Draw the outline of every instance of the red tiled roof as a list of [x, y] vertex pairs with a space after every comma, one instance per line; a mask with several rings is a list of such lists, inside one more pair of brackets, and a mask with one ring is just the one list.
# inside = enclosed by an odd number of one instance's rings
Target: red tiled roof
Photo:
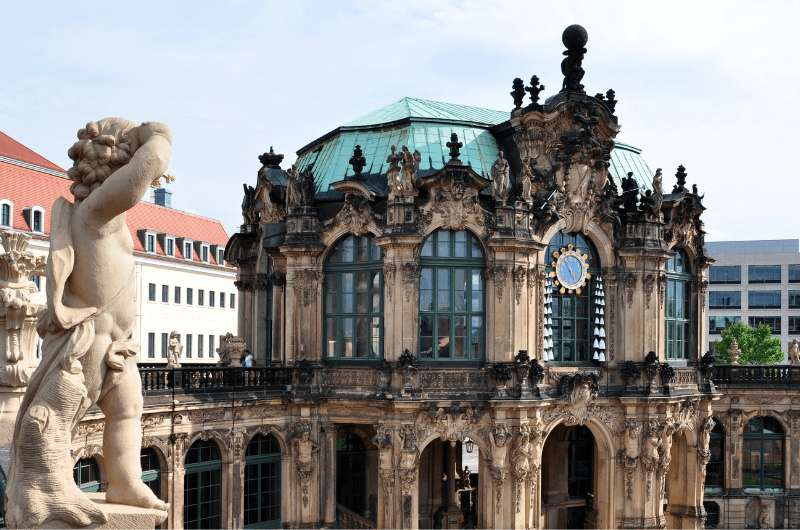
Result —
[[[50, 214], [54, 201], [61, 196], [72, 199], [69, 189], [71, 181], [66, 178], [5, 162], [0, 160], [0, 201], [9, 199], [13, 204], [13, 214], [12, 227], [20, 230], [32, 231], [24, 215], [24, 210], [32, 206], [41, 206], [45, 211], [44, 232], [50, 233]], [[134, 251], [145, 252], [139, 231], [144, 230], [190, 239], [196, 243], [202, 242], [223, 247], [227, 244], [228, 237], [222, 225], [219, 221], [146, 202], [141, 202], [126, 213], [126, 220], [134, 242]], [[157, 242], [156, 255], [166, 256], [163, 247]], [[182, 257], [182, 250], [176, 242], [175, 257]], [[199, 261], [196, 247], [193, 251], [193, 260]], [[209, 263], [216, 264], [216, 256], [210, 255]], [[47, 169], [54, 168], [63, 171], [52, 163]]]
[[0, 131], [0, 156], [14, 159], [23, 162], [59, 171], [64, 171], [59, 166], [48, 160], [12, 138]]

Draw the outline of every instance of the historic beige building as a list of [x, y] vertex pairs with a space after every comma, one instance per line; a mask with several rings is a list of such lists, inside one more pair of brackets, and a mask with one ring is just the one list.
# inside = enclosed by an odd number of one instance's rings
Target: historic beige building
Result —
[[[644, 163], [639, 150], [616, 140], [619, 128], [614, 90], [590, 96], [581, 83], [586, 30], [574, 25], [564, 32], [563, 86], [541, 103], [539, 78], [513, 80], [511, 113], [407, 98], [327, 133], [301, 149], [295, 166], [281, 170], [282, 154], [264, 153], [255, 187], [245, 187], [242, 230], [229, 241], [224, 258], [238, 267], [239, 328], [245, 344], [230, 340], [231, 358], [246, 347], [255, 355], [256, 368], [140, 368], [145, 396], [143, 478], [170, 507], [168, 528], [251, 527], [452, 528], [701, 528], [705, 525], [797, 527], [799, 475], [796, 367], [713, 366], [713, 356], [704, 354], [708, 258], [703, 255], [702, 199], [681, 165], [671, 188]], [[85, 490], [104, 488], [104, 463], [100, 442], [105, 424], [99, 411], [90, 411], [72, 436], [77, 481]]]

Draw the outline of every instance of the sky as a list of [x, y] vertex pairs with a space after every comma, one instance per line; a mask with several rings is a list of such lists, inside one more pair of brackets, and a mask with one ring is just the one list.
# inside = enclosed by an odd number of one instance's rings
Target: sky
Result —
[[108, 116], [167, 123], [173, 131], [173, 154], [169, 172], [178, 178], [172, 185], [174, 207], [221, 220], [230, 234], [239, 229], [242, 183], [255, 184], [259, 155], [271, 147], [287, 156], [282, 167], [289, 168], [297, 149], [347, 121], [406, 96], [505, 110], [512, 109], [511, 80], [537, 74], [546, 88], [543, 99], [560, 89], [561, 31], [573, 22], [585, 26], [589, 35], [583, 83], [590, 94], [613, 88], [617, 93], [620, 140], [638, 146], [651, 169], [663, 168], [668, 189], [678, 164], [686, 165], [689, 183], [697, 183], [708, 209], [704, 216], [708, 240], [800, 238], [800, 170], [797, 165], [800, 67], [796, 39], [800, 2], [699, 2], [455, 1], [200, 1], [70, 2], [15, 2], [4, 5], [0, 46], [4, 73], [0, 88], [0, 129], [58, 164], [69, 167], [66, 151], [85, 122]]

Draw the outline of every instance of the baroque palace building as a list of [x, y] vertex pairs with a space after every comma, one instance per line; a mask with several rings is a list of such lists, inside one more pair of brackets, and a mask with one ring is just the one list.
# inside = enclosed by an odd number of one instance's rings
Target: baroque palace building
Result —
[[[242, 207], [244, 223], [225, 248], [225, 260], [237, 267], [239, 330], [243, 340], [229, 344], [234, 353], [247, 348], [256, 356], [257, 367], [141, 367], [145, 404], [143, 465], [146, 481], [171, 505], [168, 528], [254, 527], [443, 528], [699, 528], [706, 526], [799, 527], [800, 456], [799, 374], [794, 367], [714, 366], [713, 355], [705, 353], [708, 259], [703, 252], [702, 198], [681, 165], [667, 187], [660, 170], [651, 173], [637, 149], [615, 140], [620, 128], [613, 89], [593, 96], [582, 86], [586, 31], [571, 25], [564, 33], [563, 86], [544, 100], [538, 78], [513, 80], [510, 113], [407, 98], [325, 134], [301, 149], [296, 165], [282, 170], [282, 154], [264, 152], [255, 186], [246, 185]], [[74, 434], [75, 479], [86, 488], [103, 488], [102, 414], [88, 413]]]

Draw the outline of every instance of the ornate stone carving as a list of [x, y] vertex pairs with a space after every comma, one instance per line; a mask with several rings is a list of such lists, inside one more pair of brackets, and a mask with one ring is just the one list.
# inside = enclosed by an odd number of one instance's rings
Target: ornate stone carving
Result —
[[393, 298], [395, 274], [397, 270], [397, 266], [392, 262], [385, 262], [383, 268], [384, 279], [384, 283], [386, 286], [387, 297], [390, 302]]
[[15, 387], [26, 386], [36, 365], [36, 321], [46, 308], [42, 305], [34, 302], [32, 297], [38, 290], [35, 284], [29, 279], [32, 275], [44, 273], [44, 258], [35, 256], [27, 250], [30, 236], [20, 232], [2, 232], [2, 241], [5, 252], [0, 255], [0, 360], [0, 385]]
[[791, 365], [796, 365], [800, 364], [800, 340], [794, 339], [789, 343], [788, 352], [788, 359]]
[[312, 428], [311, 423], [307, 421], [298, 421], [293, 424], [292, 429], [293, 435], [292, 444], [295, 460], [296, 473], [301, 486], [302, 501], [304, 509], [308, 507], [310, 490], [309, 492], [310, 483], [313, 473], [314, 456], [319, 450], [319, 445], [311, 438]]
[[305, 168], [302, 172], [298, 172], [294, 164], [290, 169], [286, 171], [287, 184], [286, 191], [286, 203], [290, 213], [292, 209], [300, 207], [312, 207], [316, 190], [316, 186], [313, 174], [310, 168]]
[[179, 334], [175, 331], [171, 331], [169, 336], [167, 362], [167, 367], [173, 368], [176, 367], [180, 367], [180, 358], [183, 352], [183, 346], [180, 342]]
[[376, 433], [373, 439], [373, 443], [380, 449], [387, 449], [392, 447], [392, 438], [394, 429], [390, 427], [383, 423], [380, 423], [375, 426]]
[[645, 304], [647, 309], [649, 309], [654, 292], [654, 288], [656, 283], [656, 277], [654, 273], [649, 273], [645, 275], [643, 282], [643, 286], [645, 297]]
[[626, 493], [626, 498], [632, 501], [633, 493], [633, 488], [634, 474], [638, 466], [638, 461], [640, 454], [640, 439], [642, 428], [641, 423], [635, 418], [626, 418], [624, 423], [623, 438], [624, 449], [620, 449], [617, 456], [618, 463], [623, 468]]
[[504, 265], [491, 265], [486, 270], [488, 276], [493, 282], [495, 286], [495, 292], [499, 301], [502, 301], [505, 284], [508, 273], [508, 268]]
[[628, 307], [631, 307], [633, 303], [633, 298], [637, 282], [637, 278], [635, 274], [630, 272], [625, 275], [624, 282], [624, 288], [626, 296], [626, 302]]
[[300, 269], [294, 271], [291, 282], [293, 286], [295, 295], [301, 306], [306, 307], [310, 304], [314, 296], [318, 289], [321, 275], [319, 271], [314, 269]]
[[414, 262], [406, 262], [401, 265], [401, 277], [403, 284], [404, 293], [406, 302], [411, 302], [413, 294], [417, 292], [417, 284], [420, 274], [420, 267], [418, 263]]
[[498, 158], [491, 167], [491, 174], [493, 182], [492, 193], [497, 204], [504, 205], [508, 200], [510, 189], [510, 166], [501, 149], [498, 154]]
[[527, 267], [520, 265], [514, 267], [512, 275], [513, 275], [514, 290], [515, 301], [517, 305], [519, 304], [524, 287], [527, 273]]
[[335, 217], [326, 223], [329, 229], [334, 227], [356, 235], [362, 235], [370, 233], [369, 226], [378, 226], [373, 213], [366, 198], [352, 193], [346, 193], [344, 203]]
[[513, 448], [511, 458], [511, 470], [514, 478], [515, 494], [515, 504], [516, 512], [519, 513], [521, 509], [521, 495], [524, 488], [524, 483], [531, 471], [532, 459], [534, 456], [534, 446], [531, 440], [532, 434], [530, 428], [527, 424], [522, 424]]
[[660, 462], [660, 458], [659, 451], [661, 443], [661, 428], [657, 420], [651, 419], [648, 423], [645, 433], [641, 455], [641, 461], [646, 474], [645, 480], [646, 484], [646, 495], [648, 500], [650, 499], [653, 485], [657, 477], [656, 473]]
[[587, 374], [577, 373], [571, 376], [567, 375], [563, 375], [559, 384], [563, 398], [566, 402], [564, 409], [564, 413], [566, 417], [565, 424], [571, 426], [578, 425], [582, 425], [589, 419], [590, 406], [596, 397], [599, 390], [597, 376], [593, 373]]
[[229, 332], [222, 337], [217, 353], [219, 358], [218, 365], [233, 367], [241, 367], [241, 359], [245, 353], [245, 348], [246, 344], [244, 339]]
[[426, 435], [436, 433], [442, 441], [456, 442], [465, 440], [472, 431], [476, 431], [476, 427], [480, 420], [480, 411], [474, 407], [463, 407], [457, 404], [453, 404], [448, 408], [441, 407], [431, 404], [431, 410], [421, 412], [418, 416], [416, 424], [418, 430]]

